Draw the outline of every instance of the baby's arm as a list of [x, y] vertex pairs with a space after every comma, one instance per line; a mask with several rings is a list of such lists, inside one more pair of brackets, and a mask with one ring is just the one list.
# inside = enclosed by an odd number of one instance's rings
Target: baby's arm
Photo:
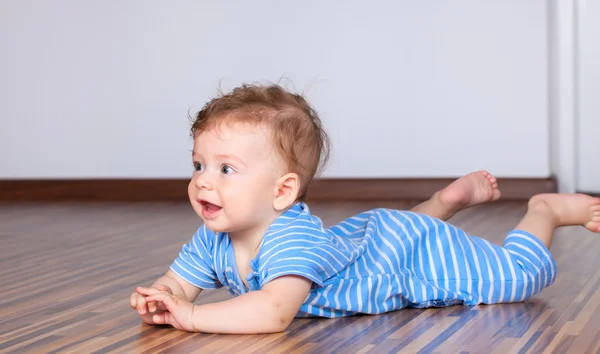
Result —
[[292, 275], [277, 278], [265, 285], [261, 290], [253, 291], [226, 301], [202, 305], [194, 305], [177, 298], [165, 292], [160, 292], [147, 297], [148, 301], [161, 301], [168, 311], [154, 316], [153, 321], [158, 324], [171, 324], [177, 328], [196, 332], [234, 334], [252, 334], [281, 332], [287, 328], [297, 314], [299, 309], [309, 293], [312, 282], [305, 278]]
[[260, 291], [252, 291], [233, 299], [222, 302], [198, 306], [194, 313], [194, 328], [201, 332], [246, 334], [279, 332], [285, 330], [292, 321], [309, 293], [312, 282], [306, 278], [289, 275], [275, 279], [262, 287]]
[[182, 278], [171, 270], [168, 270], [166, 274], [154, 282], [151, 287], [157, 288], [161, 285], [166, 285], [173, 291], [173, 295], [182, 297], [186, 299], [191, 302], [195, 301], [202, 289], [195, 286], [191, 284]]

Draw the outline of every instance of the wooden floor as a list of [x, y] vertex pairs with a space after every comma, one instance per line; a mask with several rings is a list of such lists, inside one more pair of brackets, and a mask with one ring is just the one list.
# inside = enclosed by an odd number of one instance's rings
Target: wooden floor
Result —
[[[248, 336], [187, 333], [164, 327], [153, 327], [143, 324], [128, 303], [128, 297], [136, 285], [149, 285], [162, 274], [199, 225], [199, 220], [186, 203], [67, 203], [63, 204], [0, 204], [0, 353], [157, 353], [302, 353], [384, 353], [407, 352], [471, 353], [547, 352], [597, 353], [600, 347], [600, 270], [600, 238], [581, 228], [566, 228], [558, 232], [552, 247], [559, 269], [556, 283], [525, 303], [473, 307], [455, 306], [439, 309], [410, 309], [377, 316], [359, 316], [340, 319], [296, 319], [284, 333]], [[462, 212], [451, 221], [471, 233], [501, 244], [504, 236], [525, 212], [525, 202], [498, 202]], [[415, 204], [409, 202], [313, 204], [311, 208], [328, 226], [359, 211], [380, 206], [405, 210]], [[198, 303], [228, 299], [229, 295], [223, 290], [202, 293]]]

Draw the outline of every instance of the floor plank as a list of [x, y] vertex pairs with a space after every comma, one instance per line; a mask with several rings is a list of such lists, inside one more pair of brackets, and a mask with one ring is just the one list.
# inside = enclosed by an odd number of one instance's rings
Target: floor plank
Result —
[[[0, 204], [0, 353], [276, 353], [386, 353], [390, 352], [425, 353], [527, 353], [558, 352], [595, 353], [600, 346], [600, 238], [582, 228], [565, 228], [557, 232], [552, 250], [558, 265], [559, 273], [555, 284], [523, 303], [468, 307], [460, 306], [431, 309], [408, 309], [377, 316], [359, 316], [337, 319], [298, 319], [283, 333], [247, 336], [188, 333], [165, 327], [153, 327], [143, 324], [128, 303], [128, 297], [136, 285], [148, 285], [163, 273], [200, 224], [188, 204], [175, 202], [137, 203], [64, 202], [60, 203], [36, 203]], [[450, 221], [469, 232], [501, 245], [505, 235], [525, 213], [525, 202], [504, 201], [478, 207], [459, 213]], [[376, 207], [407, 209], [417, 202], [386, 201], [382, 202], [321, 202], [311, 205], [312, 212], [321, 217], [326, 226], [364, 210]], [[220, 301], [231, 297], [225, 290], [203, 292], [197, 303]]]

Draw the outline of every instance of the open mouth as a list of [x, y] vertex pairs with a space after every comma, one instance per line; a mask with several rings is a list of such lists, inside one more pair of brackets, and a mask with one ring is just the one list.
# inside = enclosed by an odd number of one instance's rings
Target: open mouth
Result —
[[205, 217], [209, 217], [213, 216], [217, 213], [222, 209], [222, 207], [204, 200], [198, 200], [202, 207], [202, 212]]

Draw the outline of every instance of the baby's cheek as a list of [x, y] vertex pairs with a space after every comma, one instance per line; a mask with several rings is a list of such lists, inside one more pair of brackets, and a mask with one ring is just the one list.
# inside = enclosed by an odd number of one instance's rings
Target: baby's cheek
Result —
[[188, 194], [190, 198], [190, 199], [194, 198], [196, 190], [195, 185], [193, 179], [188, 183]]
[[239, 194], [238, 200], [235, 204], [235, 215], [238, 215], [246, 221], [253, 221], [262, 216], [261, 210], [263, 209], [261, 205], [261, 201], [258, 196], [247, 191], [245, 194]]

